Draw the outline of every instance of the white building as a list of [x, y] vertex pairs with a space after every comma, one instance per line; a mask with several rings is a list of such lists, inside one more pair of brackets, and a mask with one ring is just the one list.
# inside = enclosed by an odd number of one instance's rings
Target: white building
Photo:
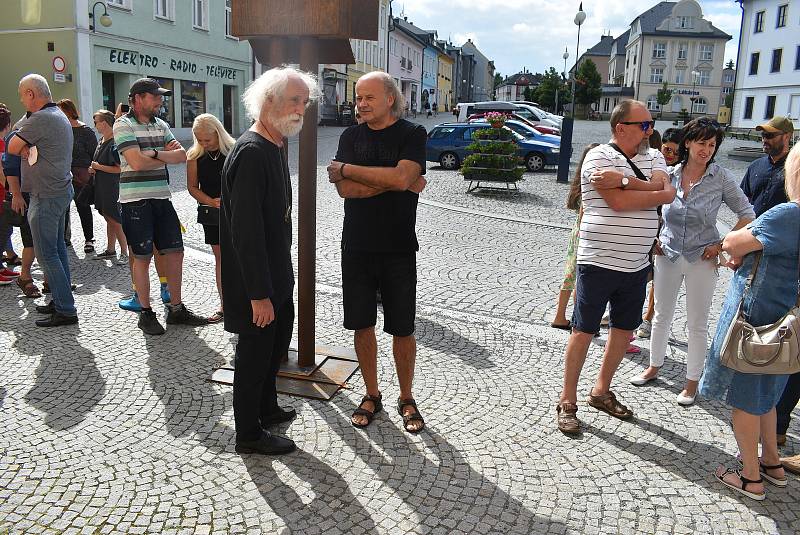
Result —
[[775, 115], [787, 115], [795, 121], [800, 120], [800, 3], [787, 0], [741, 0], [743, 15], [737, 62], [737, 70], [732, 117], [732, 126], [736, 128], [749, 129], [754, 127]]

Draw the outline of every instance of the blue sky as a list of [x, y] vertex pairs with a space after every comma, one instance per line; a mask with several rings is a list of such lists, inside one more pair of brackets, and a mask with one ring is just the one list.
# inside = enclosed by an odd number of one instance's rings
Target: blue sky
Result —
[[[403, 11], [410, 22], [423, 29], [437, 31], [440, 39], [449, 39], [458, 46], [470, 37], [485, 55], [494, 61], [498, 72], [508, 75], [518, 72], [524, 67], [533, 72], [542, 72], [552, 66], [561, 72], [564, 63], [562, 57], [565, 47], [569, 50], [568, 68], [575, 59], [577, 28], [573, 21], [579, 2], [568, 0], [393, 0], [392, 9], [396, 17]], [[635, 16], [658, 3], [639, 0], [585, 0], [582, 5], [588, 17], [581, 28], [580, 53], [598, 42], [603, 34], [619, 35], [627, 29]], [[699, 1], [705, 18], [733, 37], [726, 45], [725, 62], [736, 57], [741, 17], [741, 10], [734, 0]]]

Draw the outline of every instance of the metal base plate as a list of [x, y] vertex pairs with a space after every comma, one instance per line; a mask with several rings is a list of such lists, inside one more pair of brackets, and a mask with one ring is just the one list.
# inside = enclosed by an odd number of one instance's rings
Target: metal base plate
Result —
[[[315, 367], [300, 368], [297, 363], [296, 344], [290, 346], [288, 361], [283, 363], [277, 377], [276, 386], [278, 392], [285, 394], [315, 399], [330, 400], [340, 388], [346, 387], [346, 383], [349, 379], [358, 369], [357, 357], [353, 349], [341, 347], [319, 346], [315, 347]], [[233, 368], [226, 366], [214, 371], [210, 381], [222, 384], [232, 385], [234, 372]]]

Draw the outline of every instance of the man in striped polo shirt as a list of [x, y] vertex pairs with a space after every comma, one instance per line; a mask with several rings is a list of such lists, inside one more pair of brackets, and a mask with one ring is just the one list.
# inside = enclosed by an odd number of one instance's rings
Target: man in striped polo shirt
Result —
[[166, 323], [171, 324], [204, 325], [208, 322], [189, 311], [181, 301], [183, 246], [179, 220], [172, 204], [166, 165], [186, 162], [186, 152], [172, 134], [167, 123], [157, 117], [165, 96], [171, 95], [171, 91], [161, 88], [156, 80], [149, 78], [140, 78], [132, 85], [129, 96], [130, 111], [116, 120], [113, 130], [121, 161], [120, 188], [119, 200], [122, 208], [123, 228], [130, 247], [133, 261], [133, 278], [141, 306], [138, 327], [147, 334], [158, 335], [165, 333], [150, 305], [149, 267], [155, 246], [162, 258], [172, 300], [167, 306]]
[[632, 333], [640, 324], [648, 274], [651, 268], [649, 254], [657, 236], [658, 224], [657, 206], [671, 203], [675, 195], [662, 153], [649, 147], [649, 138], [655, 124], [645, 105], [639, 101], [627, 100], [614, 107], [610, 118], [612, 137], [611, 142], [596, 147], [587, 153], [581, 171], [581, 187], [583, 214], [580, 230], [577, 258], [576, 295], [572, 322], [573, 330], [566, 348], [564, 385], [557, 408], [557, 425], [562, 432], [572, 434], [580, 433], [580, 423], [577, 417], [577, 384], [594, 334], [598, 332], [605, 309], [610, 304], [610, 329], [599, 374], [586, 400], [590, 406], [621, 419], [629, 419], [634, 413], [618, 401], [610, 387], [615, 372], [623, 358]]

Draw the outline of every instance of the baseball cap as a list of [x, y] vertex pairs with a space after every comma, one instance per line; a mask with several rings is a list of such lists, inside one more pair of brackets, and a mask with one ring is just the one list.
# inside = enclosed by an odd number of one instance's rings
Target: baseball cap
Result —
[[144, 93], [150, 93], [156, 95], [164, 95], [168, 96], [172, 95], [172, 91], [160, 87], [159, 83], [154, 78], [139, 78], [132, 85], [128, 96]]
[[754, 128], [758, 131], [764, 131], [772, 133], [787, 133], [792, 134], [794, 131], [793, 123], [787, 117], [781, 116], [775, 116], [767, 122]]

